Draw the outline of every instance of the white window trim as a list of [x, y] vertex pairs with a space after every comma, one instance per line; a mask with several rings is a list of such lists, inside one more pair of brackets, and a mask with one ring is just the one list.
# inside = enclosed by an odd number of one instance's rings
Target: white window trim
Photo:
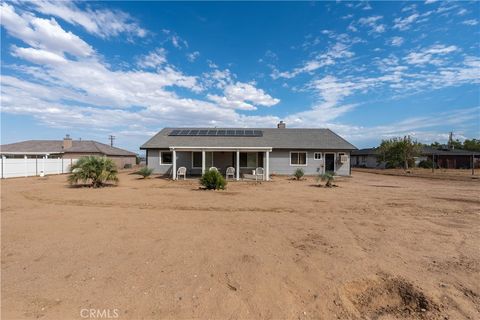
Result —
[[333, 172], [336, 172], [337, 170], [337, 154], [334, 152], [326, 152], [324, 153], [325, 157], [324, 166], [324, 171], [327, 172], [326, 165], [326, 155], [329, 154], [333, 154], [334, 158], [333, 164], [334, 162], [334, 168]]
[[194, 167], [194, 153], [200, 153], [202, 156], [202, 151], [192, 151], [191, 154], [191, 168], [194, 169], [202, 169], [202, 166], [198, 167]]
[[[297, 167], [304, 167], [308, 166], [308, 152], [306, 151], [290, 151], [289, 156], [289, 162], [290, 166]], [[305, 153], [305, 164], [292, 164], [291, 161], [291, 154], [293, 153]]]
[[[256, 169], [258, 166], [259, 161], [258, 160], [258, 152], [255, 152], [256, 156], [256, 166], [254, 167], [244, 167], [240, 166], [240, 168], [243, 169]], [[245, 153], [247, 153], [247, 165], [248, 163], [248, 153], [254, 153], [252, 152], [240, 152], [240, 154]], [[240, 163], [238, 164], [240, 165]]]
[[[173, 165], [173, 152], [171, 151], [160, 151], [160, 165]], [[163, 163], [163, 153], [172, 153], [172, 163]]]
[[[317, 161], [321, 161], [323, 158], [323, 153], [321, 152], [314, 152], [314, 156], [313, 159]], [[320, 154], [320, 158], [318, 160], [316, 157], [317, 154]]]

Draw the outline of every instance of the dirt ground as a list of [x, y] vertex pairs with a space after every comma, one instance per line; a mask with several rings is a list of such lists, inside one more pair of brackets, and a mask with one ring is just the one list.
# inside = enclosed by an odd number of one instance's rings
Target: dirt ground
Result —
[[231, 182], [225, 191], [200, 191], [196, 180], [174, 182], [157, 178], [138, 180], [137, 176], [121, 173], [119, 186], [100, 189], [68, 188], [65, 176], [10, 179], [1, 182], [1, 223], [2, 319], [66, 319], [103, 318], [139, 319], [480, 319], [480, 216], [479, 181], [445, 181], [354, 172], [353, 177], [339, 179], [335, 188], [318, 188], [313, 178], [295, 182], [282, 176], [264, 183]]
[[418, 168], [412, 168], [408, 170], [400, 169], [383, 169], [361, 168], [352, 168], [352, 171], [359, 172], [364, 172], [380, 174], [388, 175], [421, 177], [424, 178], [446, 180], [464, 180], [462, 181], [475, 180], [480, 179], [480, 169], [475, 169], [473, 173], [471, 169], [436, 169], [432, 171], [432, 169]]

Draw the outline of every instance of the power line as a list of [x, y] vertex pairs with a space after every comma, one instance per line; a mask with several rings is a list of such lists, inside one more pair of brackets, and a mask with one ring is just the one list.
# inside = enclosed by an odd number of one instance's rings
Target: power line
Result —
[[111, 147], [113, 147], [114, 141], [116, 138], [115, 136], [111, 135], [109, 135], [109, 138]]

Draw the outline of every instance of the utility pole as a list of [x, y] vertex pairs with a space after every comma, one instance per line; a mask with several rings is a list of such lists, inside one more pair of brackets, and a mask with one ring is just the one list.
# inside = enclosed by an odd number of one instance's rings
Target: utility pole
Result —
[[112, 135], [109, 135], [109, 138], [111, 147], [113, 147], [114, 141], [116, 137]]

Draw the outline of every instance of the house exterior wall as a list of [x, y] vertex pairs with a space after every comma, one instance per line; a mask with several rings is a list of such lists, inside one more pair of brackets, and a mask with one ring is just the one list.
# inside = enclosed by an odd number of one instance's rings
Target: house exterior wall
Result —
[[383, 162], [378, 163], [377, 158], [375, 155], [353, 155], [351, 156], [352, 166], [354, 167], [375, 168], [381, 168], [381, 169], [385, 168], [385, 163]]
[[[334, 154], [335, 172], [338, 175], [346, 176], [350, 175], [350, 151], [302, 150], [275, 149], [270, 154], [270, 174], [288, 175], [292, 175], [297, 168], [302, 168], [306, 175], [317, 175], [325, 172], [325, 154], [330, 153]], [[307, 152], [307, 166], [297, 165], [290, 165], [290, 154], [292, 151]], [[341, 152], [349, 157], [346, 163], [340, 163], [339, 161]], [[319, 151], [322, 155], [322, 160], [314, 160], [314, 154]]]
[[[332, 151], [318, 150], [298, 150], [276, 149], [269, 154], [270, 164], [270, 174], [288, 175], [292, 175], [296, 168], [302, 168], [306, 175], [315, 175], [325, 172], [324, 163], [325, 153], [332, 153], [335, 157], [335, 171], [337, 175], [347, 176], [350, 175], [350, 152], [339, 150]], [[147, 149], [147, 166], [154, 169], [154, 173], [168, 176], [172, 175], [172, 164], [160, 164], [160, 151], [170, 152], [170, 150], [152, 149]], [[177, 168], [183, 166], [187, 168], [189, 174], [201, 174], [201, 168], [192, 168], [192, 157], [191, 152], [187, 152], [177, 151]], [[223, 174], [227, 167], [233, 165], [232, 160], [232, 152], [214, 152], [214, 164]], [[290, 151], [307, 152], [307, 166], [290, 165]], [[346, 163], [340, 163], [339, 159], [341, 153], [345, 154], [349, 157]], [[258, 153], [258, 162], [261, 166], [264, 161], [263, 153]], [[314, 157], [315, 152], [320, 152], [322, 155], [322, 160], [315, 160]], [[242, 168], [240, 173], [249, 173], [253, 168]], [[206, 165], [207, 169], [210, 166]]]

